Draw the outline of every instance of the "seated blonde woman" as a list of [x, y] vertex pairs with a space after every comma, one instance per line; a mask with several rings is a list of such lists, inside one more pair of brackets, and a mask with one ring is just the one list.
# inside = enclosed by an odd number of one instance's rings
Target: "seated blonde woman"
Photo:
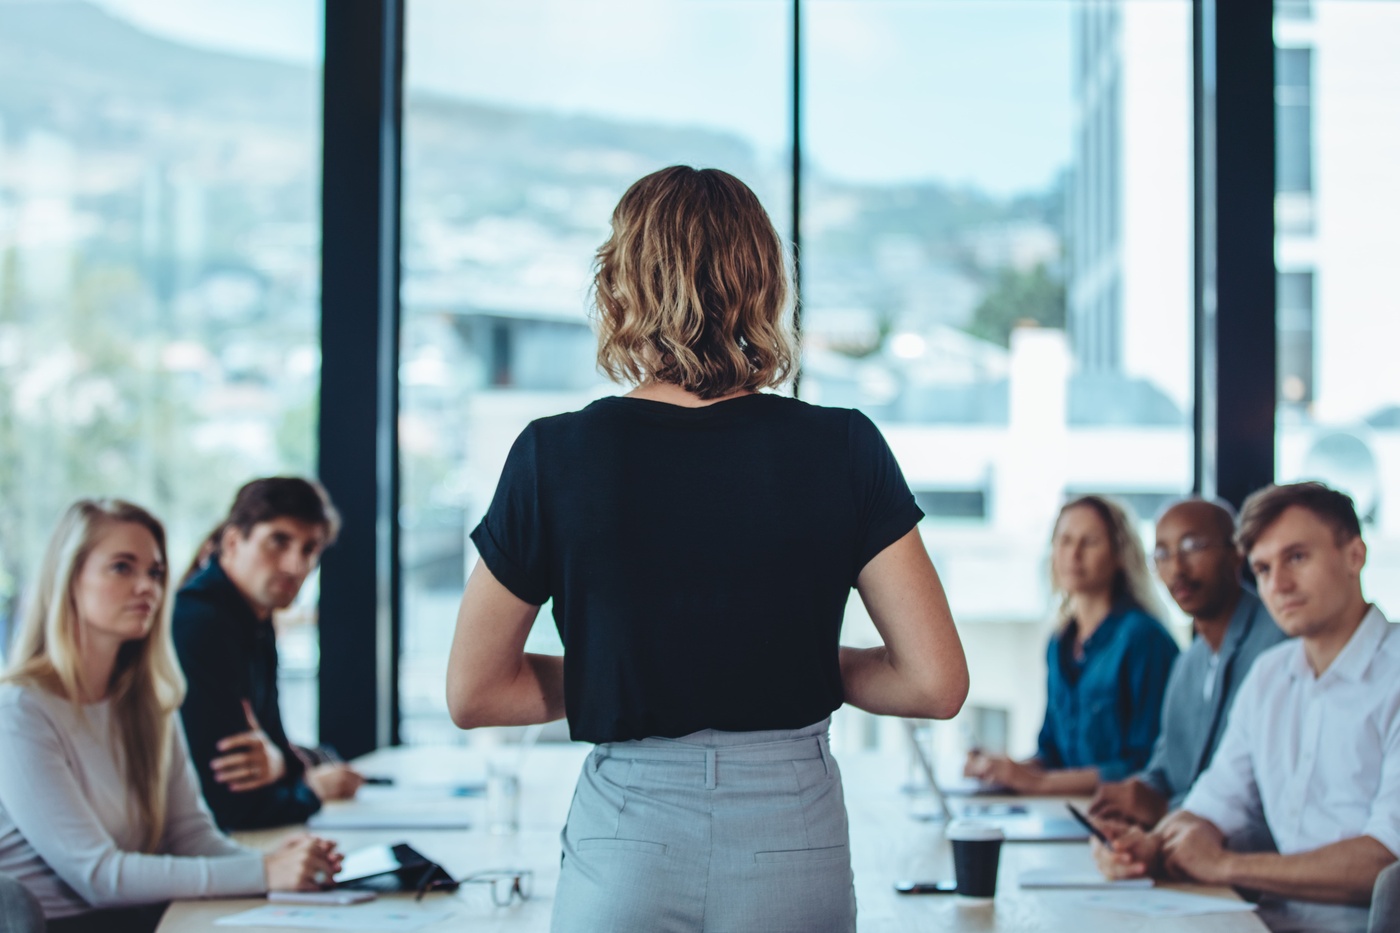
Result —
[[168, 570], [164, 530], [159, 521], [140, 507], [116, 500], [79, 500], [66, 511], [54, 533], [32, 591], [11, 666], [0, 680], [0, 871], [24, 884], [42, 904], [50, 932], [153, 930], [167, 901], [182, 898], [263, 894], [269, 890], [309, 890], [324, 885], [340, 866], [333, 844], [306, 835], [291, 839], [268, 855], [239, 845], [218, 832], [202, 799], [176, 715], [185, 687], [171, 648], [167, 606]]
[[1088, 795], [1103, 781], [1118, 781], [1145, 768], [1158, 736], [1167, 680], [1180, 649], [1159, 620], [1162, 615], [1151, 586], [1142, 547], [1126, 509], [1111, 498], [1085, 494], [1062, 506], [1052, 536], [1051, 565], [1054, 589], [1060, 597], [1059, 626], [1047, 649], [1047, 707], [1035, 757], [1025, 761], [973, 751], [964, 770], [968, 775], [1023, 795]]

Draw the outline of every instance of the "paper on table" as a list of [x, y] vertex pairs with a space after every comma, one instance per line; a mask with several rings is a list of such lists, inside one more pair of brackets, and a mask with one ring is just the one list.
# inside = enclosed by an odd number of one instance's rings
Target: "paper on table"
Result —
[[444, 782], [431, 784], [404, 783], [386, 786], [367, 785], [359, 788], [354, 799], [356, 803], [369, 803], [379, 805], [428, 800], [439, 803], [445, 798], [481, 797], [485, 790], [484, 782]]
[[1150, 877], [1116, 880], [1105, 879], [1097, 870], [1087, 869], [1079, 871], [1049, 868], [1039, 868], [1022, 871], [1019, 876], [1019, 885], [1023, 888], [1054, 888], [1095, 889], [1149, 888], [1153, 886], [1153, 881]]
[[1155, 889], [1148, 891], [1085, 891], [1067, 892], [1061, 897], [1083, 908], [1092, 908], [1136, 914], [1153, 917], [1180, 917], [1216, 913], [1255, 911], [1255, 905], [1244, 901], [1192, 894], [1179, 891]]
[[363, 931], [381, 931], [385, 933], [410, 933], [451, 918], [456, 912], [450, 904], [417, 904], [405, 899], [393, 899], [346, 907], [270, 905], [219, 918], [215, 925], [234, 927], [279, 927], [322, 930]]
[[307, 821], [311, 829], [371, 829], [392, 828], [415, 829], [458, 829], [469, 828], [472, 822], [470, 817], [480, 805], [473, 801], [453, 799], [416, 799], [410, 796], [395, 798], [377, 796], [373, 799], [329, 803]]
[[468, 829], [472, 823], [463, 815], [423, 813], [365, 812], [354, 811], [333, 812], [323, 811], [308, 819], [308, 826], [313, 829], [324, 830], [341, 829]]

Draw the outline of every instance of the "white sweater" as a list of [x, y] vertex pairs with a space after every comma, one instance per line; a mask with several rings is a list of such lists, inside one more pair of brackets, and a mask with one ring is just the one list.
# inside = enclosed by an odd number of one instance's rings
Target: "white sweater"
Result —
[[189, 898], [263, 894], [266, 890], [262, 854], [232, 842], [218, 830], [202, 798], [177, 715], [171, 730], [166, 826], [156, 855], [138, 851], [145, 834], [126, 786], [109, 702], [87, 704], [80, 715], [71, 702], [41, 689], [0, 684], [0, 871], [23, 883], [39, 899], [47, 918], [65, 917], [94, 909]]

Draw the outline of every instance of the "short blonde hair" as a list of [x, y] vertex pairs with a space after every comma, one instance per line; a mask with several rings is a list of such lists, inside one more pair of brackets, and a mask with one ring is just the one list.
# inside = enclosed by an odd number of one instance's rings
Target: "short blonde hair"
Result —
[[0, 680], [46, 690], [80, 705], [82, 668], [78, 618], [74, 593], [76, 580], [104, 531], [117, 524], [135, 524], [149, 530], [157, 545], [164, 570], [152, 628], [145, 638], [125, 643], [120, 649], [107, 693], [111, 700], [130, 794], [146, 832], [142, 851], [155, 852], [165, 830], [167, 785], [173, 717], [183, 701], [186, 684], [175, 657], [170, 630], [169, 570], [165, 531], [160, 521], [142, 507], [117, 499], [79, 499], [68, 508], [52, 534], [39, 573], [33, 582], [12, 665]]
[[628, 189], [613, 212], [611, 237], [598, 249], [593, 291], [598, 329], [598, 366], [614, 381], [640, 383], [651, 380], [677, 385], [707, 400], [740, 391], [775, 387], [793, 372], [796, 347], [785, 321], [789, 288], [782, 243], [757, 197], [743, 182], [722, 170], [672, 166], [642, 178]]

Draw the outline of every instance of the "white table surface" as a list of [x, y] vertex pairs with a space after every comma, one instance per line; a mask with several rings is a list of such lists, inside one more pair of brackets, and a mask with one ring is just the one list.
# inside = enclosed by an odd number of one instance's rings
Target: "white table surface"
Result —
[[[1092, 866], [1087, 845], [1080, 843], [1004, 844], [995, 900], [980, 903], [953, 896], [911, 896], [895, 894], [892, 882], [903, 877], [922, 880], [952, 877], [951, 853], [940, 824], [912, 820], [910, 798], [899, 790], [904, 774], [891, 772], [886, 758], [847, 754], [839, 759], [845, 778], [860, 933], [900, 933], [931, 930], [1003, 933], [1097, 933], [1102, 930], [1117, 933], [1260, 933], [1265, 927], [1252, 912], [1160, 919], [1075, 907], [1066, 892], [1022, 890], [1015, 883], [1021, 869], [1037, 867], [1075, 868]], [[377, 844], [407, 842], [457, 876], [488, 869], [527, 868], [533, 871], [533, 895], [528, 902], [507, 908], [494, 908], [485, 886], [464, 885], [457, 894], [430, 894], [423, 903], [439, 909], [450, 904], [456, 915], [429, 930], [547, 932], [559, 870], [559, 832], [566, 816], [576, 777], [589, 746], [552, 744], [533, 748], [523, 759], [521, 771], [521, 826], [518, 833], [496, 837], [480, 827], [485, 812], [482, 798], [429, 797], [415, 805], [473, 812], [477, 821], [467, 830], [324, 830], [346, 851]], [[355, 763], [362, 771], [395, 777], [397, 791], [416, 783], [478, 782], [484, 775], [484, 751], [472, 748], [400, 748], [377, 751]], [[232, 929], [271, 931], [273, 927], [214, 927], [217, 918], [263, 905], [262, 899], [176, 902], [158, 929], [163, 933]], [[289, 829], [238, 834], [240, 841], [263, 849], [289, 833]], [[1194, 886], [1170, 886], [1198, 893], [1236, 899], [1232, 891]], [[1032, 807], [1059, 810], [1058, 802], [1021, 801]], [[369, 801], [329, 805], [340, 808], [383, 805]]]

